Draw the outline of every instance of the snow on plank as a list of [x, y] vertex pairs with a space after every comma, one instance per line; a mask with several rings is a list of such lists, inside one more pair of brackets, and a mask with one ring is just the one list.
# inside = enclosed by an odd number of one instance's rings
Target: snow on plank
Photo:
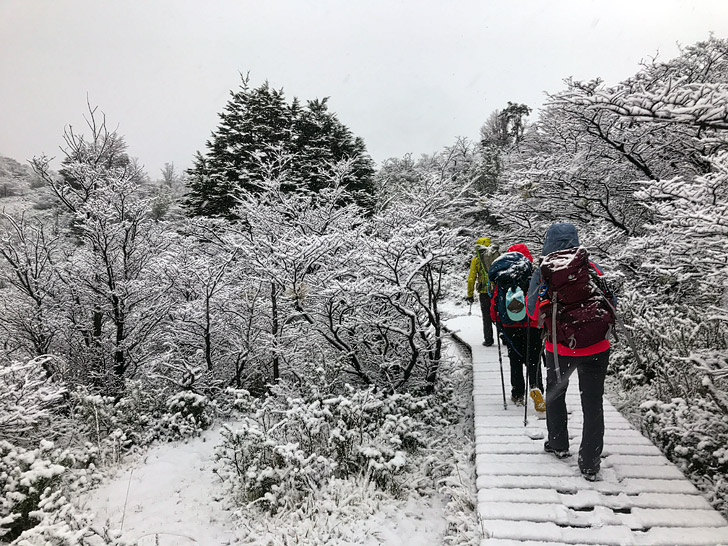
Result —
[[549, 476], [497, 475], [493, 474], [478, 475], [476, 482], [478, 489], [483, 488], [553, 488], [558, 491], [573, 492], [581, 490], [596, 490], [604, 493], [617, 495], [623, 493], [630, 495], [637, 495], [644, 492], [675, 494], [698, 494], [697, 490], [693, 484], [686, 480], [636, 479], [625, 479], [620, 482], [603, 480], [595, 482], [588, 482], [578, 475], [577, 469], [573, 476], [556, 478]]
[[[486, 537], [545, 543], [552, 542], [561, 542], [569, 544], [593, 544], [615, 546], [621, 546], [629, 544], [635, 544], [632, 529], [625, 526], [576, 527], [550, 522], [540, 522], [520, 521], [515, 526], [513, 520], [484, 520], [482, 526]], [[482, 545], [487, 546], [488, 542], [483, 540]]]
[[612, 465], [617, 475], [617, 479], [620, 481], [625, 478], [642, 478], [671, 480], [681, 480], [686, 479], [682, 472], [673, 465], [665, 466], [629, 465], [623, 465], [618, 464]]
[[527, 511], [523, 511], [523, 503], [519, 501], [511, 502], [498, 501], [496, 502], [478, 502], [478, 508], [481, 518], [487, 519], [539, 522], [552, 522], [562, 526], [578, 527], [605, 526], [625, 526], [635, 530], [643, 530], [658, 527], [720, 527], [725, 525], [725, 521], [716, 510], [696, 510], [643, 508], [632, 508], [627, 511], [597, 504], [572, 508], [560, 503], [531, 503]]
[[[523, 440], [519, 438], [514, 439], [510, 442], [482, 442], [476, 445], [476, 453], [507, 454], [527, 454], [544, 453], [543, 446], [543, 441], [534, 441], [530, 439]], [[613, 443], [610, 445], [605, 445], [603, 456], [605, 460], [610, 458], [615, 455], [643, 455], [662, 456], [661, 452], [653, 445], [631, 444], [619, 444]], [[580, 442], [574, 442], [573, 445], [578, 446]]]
[[529, 540], [512, 540], [508, 538], [487, 538], [480, 543], [481, 546], [587, 546], [585, 543], [577, 544], [566, 542], [550, 542], [552, 541], [545, 542], [542, 540], [537, 541]]
[[624, 493], [606, 495], [596, 490], [580, 490], [568, 492], [560, 492], [554, 489], [485, 488], [481, 488], [478, 492], [478, 502], [522, 502], [531, 504], [536, 503], [560, 503], [571, 508], [577, 508], [581, 509], [599, 505], [625, 512], [634, 508], [668, 508], [690, 510], [712, 510], [709, 503], [701, 496], [693, 494], [655, 493], [640, 493], [636, 495], [628, 495]]

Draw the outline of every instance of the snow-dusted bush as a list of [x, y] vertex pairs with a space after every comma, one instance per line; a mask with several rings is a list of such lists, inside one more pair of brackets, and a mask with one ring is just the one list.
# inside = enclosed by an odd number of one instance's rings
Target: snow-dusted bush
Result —
[[55, 383], [49, 378], [44, 365], [50, 361], [51, 357], [39, 357], [24, 363], [14, 362], [0, 363], [0, 437], [24, 445], [31, 445], [39, 439], [43, 427], [47, 427], [53, 419], [52, 410], [60, 405], [65, 398], [66, 389], [61, 384]]
[[236, 430], [226, 427], [223, 432], [224, 441], [217, 455], [226, 465], [217, 472], [232, 479], [231, 487], [236, 494], [237, 499], [243, 502], [254, 502], [263, 508], [273, 512], [285, 507], [289, 508], [319, 488], [332, 473], [336, 463], [325, 456], [302, 450], [297, 443], [285, 443], [271, 439], [254, 420], [246, 419]]
[[2, 494], [0, 501], [0, 534], [8, 536], [11, 540], [15, 538], [23, 531], [35, 525], [38, 519], [34, 514], [38, 511], [41, 503], [46, 504], [53, 496], [61, 481], [61, 477], [69, 463], [65, 455], [53, 451], [53, 444], [45, 441], [34, 451], [15, 446], [3, 440], [0, 444], [0, 483]]
[[256, 406], [257, 402], [257, 398], [251, 395], [250, 390], [228, 387], [216, 398], [217, 408], [220, 413], [225, 416], [229, 416], [236, 411], [239, 414], [246, 414], [252, 412]]
[[168, 397], [166, 404], [166, 411], [153, 426], [151, 433], [155, 439], [169, 441], [182, 439], [197, 436], [212, 424], [212, 416], [210, 402], [207, 397], [188, 391], [183, 391]]
[[423, 426], [443, 421], [444, 408], [432, 405], [430, 400], [406, 394], [387, 396], [372, 389], [358, 390], [348, 387], [345, 393], [327, 396], [314, 386], [286, 392], [279, 386], [277, 396], [271, 396], [261, 402], [256, 411], [235, 428], [227, 427], [223, 431], [224, 443], [218, 448], [219, 472], [232, 487], [241, 502], [256, 502], [272, 513], [315, 492], [332, 476], [341, 477], [360, 475], [384, 490], [396, 493], [405, 485], [401, 482], [409, 467], [411, 455], [423, 445]]
[[[239, 505], [235, 511], [237, 520], [243, 522], [248, 542], [283, 546], [292, 542], [309, 545], [363, 543], [382, 541], [378, 529], [392, 525], [402, 529], [403, 519], [434, 518], [438, 538], [444, 545], [475, 546], [482, 540], [475, 509], [475, 480], [472, 411], [472, 380], [469, 368], [447, 353], [436, 393], [425, 398], [407, 395], [383, 396], [368, 390], [358, 391], [348, 388], [338, 393], [320, 377], [305, 393], [283, 385], [272, 389], [279, 401], [269, 407], [264, 420], [255, 415], [224, 431], [225, 441], [218, 448], [218, 473]], [[378, 482], [373, 473], [382, 459], [380, 445], [390, 453], [403, 452], [407, 464], [390, 474], [395, 483]], [[375, 430], [378, 425], [385, 429], [398, 422], [405, 424], [398, 430], [416, 432], [410, 440], [418, 445], [411, 452], [390, 439], [399, 432]], [[263, 402], [239, 391], [229, 393], [243, 411], [260, 410]], [[436, 543], [434, 534], [425, 541], [421, 536], [410, 537], [413, 544]], [[290, 422], [294, 415], [306, 416], [306, 426]], [[277, 459], [282, 466], [269, 465], [262, 471], [260, 462]], [[320, 446], [318, 454], [305, 451], [309, 445]], [[294, 425], [303, 435], [295, 436], [290, 432]], [[309, 461], [313, 469], [308, 471], [300, 466]], [[390, 412], [395, 418], [384, 424]]]
[[34, 450], [16, 446], [0, 440], [0, 537], [6, 540], [18, 539], [14, 544], [57, 544], [62, 545], [87, 544], [81, 538], [91, 533], [88, 528], [89, 516], [81, 513], [70, 503], [69, 498], [73, 492], [86, 487], [97, 480], [95, 473], [96, 450], [93, 446], [87, 445], [72, 449], [59, 449], [52, 442], [42, 441]]
[[121, 399], [118, 403], [113, 398], [90, 393], [84, 388], [80, 388], [71, 395], [74, 402], [73, 409], [73, 418], [77, 420], [81, 434], [94, 444], [98, 451], [100, 461], [104, 464], [120, 462], [122, 456], [134, 446], [144, 443], [144, 432], [148, 424], [148, 416], [144, 413], [138, 414], [133, 411], [134, 406], [129, 399]]
[[16, 540], [12, 542], [12, 546], [131, 546], [128, 542], [117, 537], [115, 533], [106, 528], [98, 529], [92, 527], [93, 514], [86, 512], [81, 512], [62, 495], [57, 506], [53, 506], [49, 503], [45, 505], [43, 510], [38, 513], [40, 519], [38, 524], [22, 533]]
[[713, 505], [724, 513], [728, 513], [728, 484], [724, 478], [728, 473], [728, 421], [719, 417], [720, 411], [712, 402], [699, 398], [688, 401], [682, 398], [675, 398], [668, 402], [651, 401], [643, 403], [640, 408], [643, 415], [643, 427], [669, 459], [676, 463], [684, 473], [699, 484], [701, 489], [707, 493]]
[[165, 397], [165, 391], [158, 391], [149, 385], [145, 385], [140, 382], [128, 381], [124, 395], [118, 399], [89, 393], [88, 389], [80, 388], [72, 395], [75, 402], [73, 409], [74, 416], [81, 424], [82, 434], [95, 444], [98, 449], [101, 460], [107, 463], [120, 462], [122, 455], [137, 446], [144, 446], [156, 441], [172, 441], [199, 435], [201, 431], [209, 427], [212, 422], [213, 409], [207, 397], [187, 391], [182, 391]]

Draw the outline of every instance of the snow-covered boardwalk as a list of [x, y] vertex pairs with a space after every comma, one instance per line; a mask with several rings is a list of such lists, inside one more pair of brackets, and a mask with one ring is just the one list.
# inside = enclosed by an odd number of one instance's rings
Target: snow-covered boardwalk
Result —
[[[728, 523], [699, 493], [677, 468], [665, 458], [653, 444], [636, 430], [605, 400], [605, 446], [600, 480], [592, 483], [583, 479], [577, 466], [576, 455], [580, 441], [582, 419], [576, 373], [572, 376], [567, 396], [572, 457], [560, 460], [542, 451], [546, 429], [545, 420], [539, 420], [530, 412], [528, 425], [524, 427], [524, 410], [511, 404], [504, 411], [497, 347], [482, 347], [481, 318], [474, 314], [448, 320], [448, 328], [472, 348], [478, 509], [484, 536], [481, 546], [579, 544], [624, 545], [728, 545]], [[509, 390], [507, 357], [503, 348], [506, 394]]]

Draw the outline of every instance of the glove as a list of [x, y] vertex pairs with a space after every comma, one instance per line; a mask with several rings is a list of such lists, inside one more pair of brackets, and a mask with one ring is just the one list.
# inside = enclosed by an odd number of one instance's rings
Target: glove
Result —
[[468, 296], [470, 297], [466, 297], [466, 301], [471, 304], [474, 302], [474, 297], [472, 296]]

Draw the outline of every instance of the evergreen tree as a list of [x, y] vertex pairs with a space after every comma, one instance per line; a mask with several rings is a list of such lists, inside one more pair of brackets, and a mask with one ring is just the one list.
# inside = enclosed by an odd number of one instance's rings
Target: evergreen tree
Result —
[[328, 110], [327, 99], [308, 101], [307, 105], [296, 118], [294, 127], [295, 135], [296, 173], [307, 188], [318, 193], [330, 180], [326, 175], [331, 166], [343, 161], [350, 161], [351, 163], [343, 181], [348, 190], [353, 193], [361, 205], [373, 192], [373, 168], [372, 161], [366, 153], [365, 144], [361, 138], [353, 136], [350, 130], [340, 122], [334, 113]]
[[291, 116], [292, 110], [285, 103], [283, 91], [271, 89], [267, 81], [258, 89], [251, 89], [248, 84], [248, 78], [244, 77], [239, 91], [231, 94], [231, 98], [220, 115], [221, 123], [206, 144], [208, 152], [205, 156], [198, 152], [193, 166], [188, 172], [190, 179], [190, 190], [185, 204], [192, 215], [217, 216], [229, 216], [241, 188], [254, 190], [256, 185], [268, 174], [274, 176], [281, 173], [271, 173], [277, 153], [289, 151], [285, 148], [290, 146]]
[[273, 90], [267, 82], [258, 88], [250, 88], [248, 76], [242, 78], [241, 88], [232, 95], [220, 117], [220, 124], [207, 143], [207, 154], [198, 153], [193, 166], [189, 171], [189, 193], [185, 204], [191, 215], [233, 217], [233, 209], [243, 189], [257, 193], [263, 181], [281, 177], [287, 182], [282, 186], [286, 191], [303, 190], [318, 192], [328, 183], [330, 171], [341, 162], [349, 163], [345, 183], [359, 202], [364, 203], [373, 190], [373, 164], [368, 156], [362, 139], [354, 137], [349, 129], [339, 121], [335, 114], [328, 110], [327, 99], [308, 101], [304, 108], [296, 98], [288, 105], [282, 90]]

